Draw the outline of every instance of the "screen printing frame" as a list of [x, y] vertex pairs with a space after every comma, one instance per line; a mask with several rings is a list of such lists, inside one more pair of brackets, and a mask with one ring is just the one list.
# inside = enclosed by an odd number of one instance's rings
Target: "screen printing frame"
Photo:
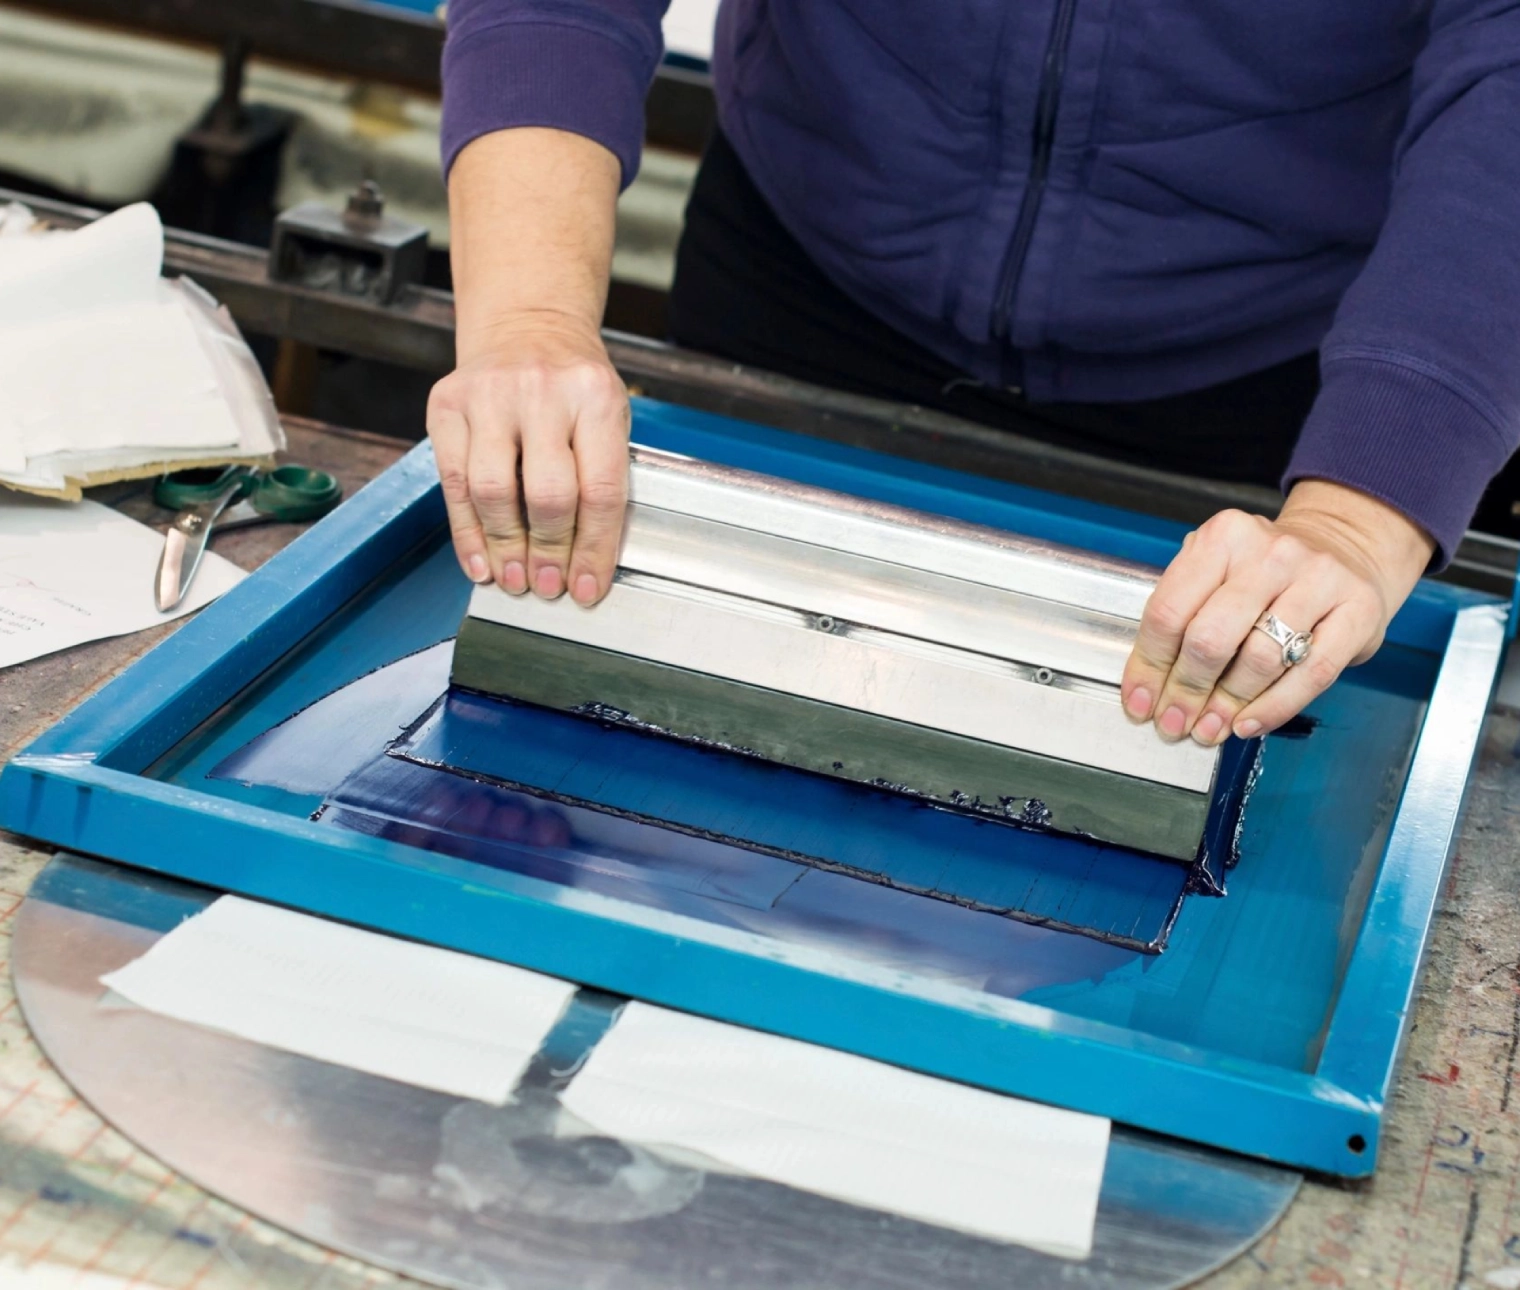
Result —
[[[1370, 1175], [1434, 914], [1508, 628], [1509, 606], [1489, 595], [1423, 582], [1390, 628], [1389, 638], [1442, 658], [1392, 827], [1314, 1071], [1299, 1073], [810, 949], [339, 829], [153, 779], [147, 769], [396, 567], [442, 540], [445, 518], [431, 453], [424, 444], [39, 738], [0, 773], [0, 824], [67, 848], [231, 891], [1004, 1092], [1111, 1117], [1127, 1124], [1335, 1175]], [[1165, 564], [1184, 536], [1180, 525], [638, 400], [634, 436], [655, 446], [864, 495], [889, 496], [910, 484], [918, 505], [981, 496], [1018, 510], [1021, 532], [1146, 563]]]

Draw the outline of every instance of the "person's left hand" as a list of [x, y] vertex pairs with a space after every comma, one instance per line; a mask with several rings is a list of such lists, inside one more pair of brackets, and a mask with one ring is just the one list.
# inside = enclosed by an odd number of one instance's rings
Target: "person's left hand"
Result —
[[[1190, 534], [1151, 594], [1121, 685], [1124, 711], [1135, 721], [1154, 720], [1162, 737], [1176, 741], [1189, 735], [1207, 747], [1223, 741], [1232, 732], [1244, 739], [1277, 729], [1333, 683], [1346, 666], [1367, 661], [1382, 643], [1387, 625], [1427, 567], [1434, 548], [1432, 538], [1399, 511], [1353, 488], [1309, 479], [1294, 485], [1276, 521], [1238, 511], [1221, 512]], [[1269, 612], [1295, 631], [1314, 633], [1308, 657], [1292, 668], [1284, 667], [1282, 647], [1254, 626]]]

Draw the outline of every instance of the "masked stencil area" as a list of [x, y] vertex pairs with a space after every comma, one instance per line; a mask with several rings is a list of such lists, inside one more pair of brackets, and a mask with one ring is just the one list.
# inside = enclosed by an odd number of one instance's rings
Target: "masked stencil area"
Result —
[[447, 645], [406, 657], [333, 693], [240, 748], [215, 767], [212, 776], [323, 797], [322, 821], [466, 858], [729, 921], [739, 906], [774, 912], [801, 906], [825, 884], [841, 902], [827, 922], [851, 923], [849, 910], [886, 904], [865, 889], [880, 886], [909, 899], [899, 924], [937, 928], [954, 909], [1090, 936], [1127, 951], [1161, 949], [1189, 884], [1186, 867], [1082, 839], [1043, 834], [943, 811], [899, 795], [691, 746], [546, 710], [457, 691], [440, 695]]

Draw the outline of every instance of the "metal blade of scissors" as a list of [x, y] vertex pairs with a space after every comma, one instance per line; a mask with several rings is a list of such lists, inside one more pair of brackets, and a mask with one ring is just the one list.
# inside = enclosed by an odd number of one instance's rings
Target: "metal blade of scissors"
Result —
[[181, 511], [167, 533], [155, 580], [156, 605], [160, 612], [167, 612], [181, 601], [202, 558], [214, 524], [229, 501], [241, 493], [240, 481], [230, 480], [225, 491], [216, 497]]
[[274, 517], [258, 511], [247, 499], [229, 507], [213, 522], [212, 535], [245, 527], [276, 522]]

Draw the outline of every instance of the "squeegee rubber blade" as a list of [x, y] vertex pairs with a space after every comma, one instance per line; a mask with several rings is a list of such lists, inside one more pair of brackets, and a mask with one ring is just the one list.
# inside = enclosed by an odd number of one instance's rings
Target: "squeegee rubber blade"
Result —
[[1033, 754], [776, 691], [751, 686], [475, 618], [467, 618], [456, 642], [451, 681], [462, 688], [605, 720], [621, 719], [668, 737], [737, 751], [803, 770], [924, 797], [939, 804], [1017, 819], [1025, 810], [1044, 826], [1188, 863], [1196, 858], [1207, 819], [1210, 796]]

